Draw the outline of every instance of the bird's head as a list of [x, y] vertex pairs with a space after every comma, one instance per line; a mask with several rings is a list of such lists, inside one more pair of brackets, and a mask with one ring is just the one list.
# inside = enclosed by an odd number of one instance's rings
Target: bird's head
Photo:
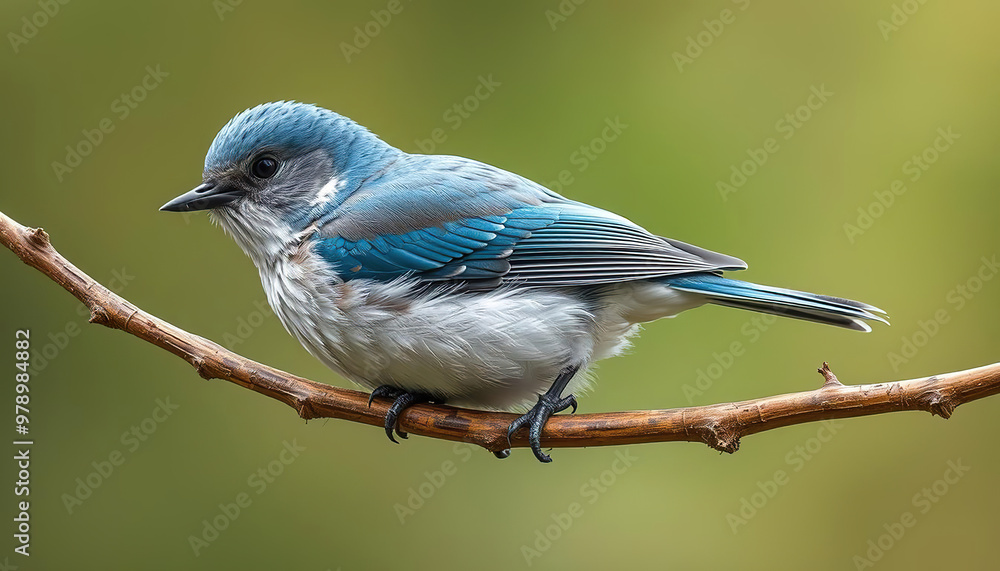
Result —
[[160, 210], [179, 212], [211, 210], [227, 229], [241, 218], [265, 217], [286, 223], [291, 230], [298, 230], [337, 206], [367, 178], [390, 162], [399, 151], [381, 141], [362, 126], [336, 113], [313, 105], [285, 101], [259, 105], [235, 116], [217, 134], [206, 156], [202, 184], [165, 204]]

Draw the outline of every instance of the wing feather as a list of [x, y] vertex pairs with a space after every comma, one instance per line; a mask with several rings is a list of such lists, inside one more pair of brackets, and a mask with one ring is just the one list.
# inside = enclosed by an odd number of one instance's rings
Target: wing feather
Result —
[[433, 229], [418, 229], [406, 233], [359, 240], [346, 240], [339, 237], [321, 239], [318, 249], [325, 259], [337, 265], [345, 279], [359, 278], [389, 280], [408, 275], [428, 282], [489, 280], [497, 284], [511, 282], [519, 286], [552, 287], [591, 285], [656, 278], [688, 273], [740, 269], [746, 266], [737, 259], [652, 235], [631, 222], [599, 209], [571, 203], [520, 207], [502, 215], [466, 218], [441, 224]]
[[429, 282], [468, 282], [471, 287], [496, 287], [505, 283], [528, 287], [583, 286], [663, 277], [687, 273], [742, 269], [747, 266], [739, 259], [652, 234], [627, 219], [600, 209], [566, 199], [514, 174], [473, 161], [451, 157], [413, 157], [422, 163], [412, 167], [412, 174], [395, 173], [392, 182], [375, 181], [350, 198], [316, 233], [316, 251], [346, 279], [373, 279], [387, 281], [406, 275]]

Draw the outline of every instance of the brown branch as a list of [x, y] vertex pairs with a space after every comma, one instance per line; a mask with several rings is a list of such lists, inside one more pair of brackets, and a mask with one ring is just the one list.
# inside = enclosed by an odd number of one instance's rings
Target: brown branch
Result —
[[[673, 441], [703, 442], [718, 450], [735, 453], [743, 436], [795, 424], [908, 410], [923, 410], [948, 419], [958, 405], [1000, 392], [1000, 363], [926, 378], [867, 385], [843, 386], [825, 363], [819, 371], [827, 381], [816, 390], [730, 403], [678, 409], [553, 416], [545, 427], [542, 440], [545, 447], [579, 447]], [[145, 312], [93, 280], [56, 252], [44, 230], [24, 227], [0, 212], [0, 241], [24, 261], [64, 287], [91, 310], [90, 322], [125, 331], [189, 361], [204, 379], [221, 378], [288, 404], [304, 419], [327, 417], [382, 426], [389, 402], [379, 398], [369, 407], [367, 394], [310, 381], [242, 357], [213, 342], [180, 329]], [[517, 417], [513, 414], [478, 411], [439, 405], [418, 404], [404, 411], [399, 426], [408, 433], [449, 440], [471, 442], [494, 452], [507, 448], [506, 427]], [[515, 448], [528, 445], [522, 430], [511, 443]]]

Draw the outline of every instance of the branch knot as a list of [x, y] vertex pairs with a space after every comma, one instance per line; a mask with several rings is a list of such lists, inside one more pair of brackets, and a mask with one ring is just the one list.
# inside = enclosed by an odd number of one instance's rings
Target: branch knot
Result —
[[931, 390], [919, 396], [917, 400], [923, 404], [925, 409], [933, 415], [940, 416], [945, 419], [950, 418], [957, 405], [952, 397], [949, 395], [937, 390]]
[[107, 326], [111, 326], [111, 319], [107, 310], [101, 306], [96, 305], [91, 308], [91, 312], [88, 322]]
[[45, 248], [49, 246], [50, 242], [48, 234], [45, 232], [43, 228], [39, 227], [40, 228], [29, 228], [27, 234], [28, 240], [35, 248]]
[[739, 450], [740, 442], [740, 435], [717, 422], [713, 422], [700, 426], [696, 430], [702, 441], [710, 447], [718, 451], [732, 454]]

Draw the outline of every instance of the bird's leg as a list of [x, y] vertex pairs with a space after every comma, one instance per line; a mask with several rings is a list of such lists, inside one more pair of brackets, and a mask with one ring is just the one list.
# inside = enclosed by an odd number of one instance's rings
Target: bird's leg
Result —
[[416, 392], [411, 392], [388, 385], [381, 385], [372, 391], [369, 401], [369, 408], [375, 397], [381, 397], [394, 399], [386, 414], [384, 427], [388, 438], [395, 443], [399, 442], [393, 437], [393, 430], [401, 438], [407, 438], [407, 434], [398, 428], [397, 424], [399, 416], [404, 410], [415, 404], [430, 402], [443, 403], [443, 400], [426, 393]]
[[572, 366], [562, 370], [549, 389], [543, 394], [539, 395], [538, 401], [528, 412], [517, 419], [509, 426], [507, 433], [509, 443], [511, 437], [518, 429], [527, 424], [529, 428], [529, 442], [535, 457], [542, 462], [551, 462], [551, 457], [542, 452], [540, 442], [541, 430], [549, 417], [570, 407], [576, 412], [577, 404], [574, 395], [561, 396], [569, 382], [579, 370], [579, 366]]

